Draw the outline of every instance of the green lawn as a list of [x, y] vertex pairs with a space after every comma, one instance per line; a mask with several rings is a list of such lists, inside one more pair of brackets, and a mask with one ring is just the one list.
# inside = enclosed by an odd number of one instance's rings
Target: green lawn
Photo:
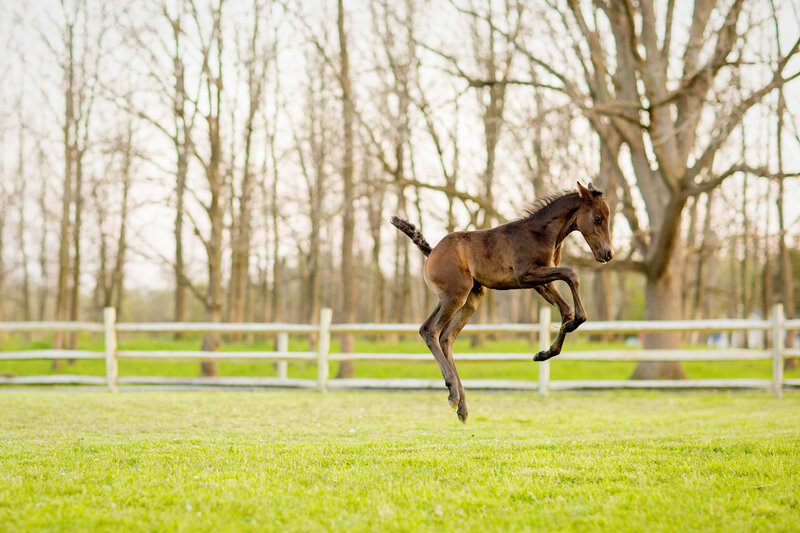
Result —
[[[551, 379], [627, 379], [635, 367], [635, 362], [588, 362], [564, 361], [557, 358], [551, 361]], [[683, 364], [690, 379], [730, 378], [756, 378], [767, 379], [771, 377], [771, 360], [759, 361], [717, 362], [689, 362]], [[429, 361], [420, 363], [380, 362], [356, 362], [356, 377], [441, 379], [440, 372], [432, 356]], [[465, 379], [538, 379], [538, 364], [523, 361], [487, 363], [459, 362], [460, 376]], [[105, 375], [105, 363], [101, 360], [83, 360], [71, 365], [64, 364], [57, 370], [51, 370], [51, 361], [0, 361], [0, 375], [40, 375], [56, 373], [98, 375]], [[120, 376], [198, 376], [200, 366], [194, 362], [132, 361], [126, 360], [119, 363]], [[200, 337], [195, 335], [179, 340], [164, 336], [122, 336], [119, 345], [119, 350], [199, 350]], [[380, 341], [357, 337], [355, 351], [386, 353], [429, 353], [426, 346], [416, 335], [402, 337], [396, 341]], [[472, 348], [470, 338], [461, 338], [455, 344], [456, 359], [459, 353], [480, 351], [500, 353], [536, 353], [529, 341], [520, 339], [500, 340], [487, 340], [484, 347]], [[267, 362], [220, 362], [219, 369], [220, 376], [276, 376], [275, 365]], [[585, 335], [568, 336], [564, 352], [626, 348], [623, 342], [590, 342]], [[18, 336], [10, 336], [0, 348], [6, 350], [51, 348], [50, 340], [26, 341]], [[289, 364], [289, 377], [315, 379], [316, 375], [316, 363]], [[272, 342], [259, 343], [234, 342], [225, 344], [223, 350], [274, 350]], [[102, 339], [97, 336], [83, 335], [78, 348], [102, 351]], [[297, 351], [309, 351], [308, 339], [292, 336], [289, 349]], [[786, 378], [800, 378], [800, 368], [786, 373]], [[333, 338], [332, 351], [339, 351], [338, 339]], [[331, 376], [336, 374], [336, 363], [331, 363]]]
[[77, 392], [72, 391], [0, 389], [0, 531], [518, 531], [522, 530], [575, 531], [797, 531], [800, 515], [800, 394], [788, 393], [780, 401], [764, 393], [663, 393], [647, 392], [556, 394], [544, 399], [534, 394], [467, 394], [472, 413], [466, 426], [459, 423], [442, 393], [184, 392]]

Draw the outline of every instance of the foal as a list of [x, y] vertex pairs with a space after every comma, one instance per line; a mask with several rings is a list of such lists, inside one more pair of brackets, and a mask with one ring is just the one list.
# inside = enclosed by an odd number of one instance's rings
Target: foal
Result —
[[[533, 287], [549, 304], [558, 306], [561, 317], [561, 327], [550, 349], [537, 353], [533, 361], [543, 361], [560, 354], [566, 333], [573, 331], [587, 319], [578, 289], [579, 281], [574, 269], [560, 266], [562, 241], [574, 230], [581, 231], [597, 262], [606, 263], [613, 258], [609, 225], [609, 208], [602, 193], [590, 184], [586, 188], [577, 182], [577, 191], [555, 194], [537, 201], [526, 217], [491, 229], [447, 234], [433, 249], [417, 228], [404, 219], [392, 216], [391, 223], [410, 237], [428, 258], [424, 268], [424, 280], [440, 299], [435, 309], [419, 330], [440, 368], [449, 392], [449, 403], [463, 423], [468, 415], [463, 386], [454, 363], [452, 348], [455, 338], [470, 319], [487, 288], [504, 290]], [[566, 282], [572, 294], [574, 310], [552, 283], [558, 280]]]

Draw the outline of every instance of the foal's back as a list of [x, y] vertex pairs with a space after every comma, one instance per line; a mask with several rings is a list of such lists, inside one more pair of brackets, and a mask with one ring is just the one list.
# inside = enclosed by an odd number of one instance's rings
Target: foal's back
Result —
[[471, 286], [474, 281], [488, 288], [499, 289], [512, 289], [520, 287], [514, 271], [520, 264], [535, 255], [546, 254], [546, 246], [538, 240], [535, 232], [520, 221], [515, 221], [494, 228], [483, 230], [456, 232], [447, 235], [434, 247], [426, 263], [425, 271], [434, 288], [445, 285]]

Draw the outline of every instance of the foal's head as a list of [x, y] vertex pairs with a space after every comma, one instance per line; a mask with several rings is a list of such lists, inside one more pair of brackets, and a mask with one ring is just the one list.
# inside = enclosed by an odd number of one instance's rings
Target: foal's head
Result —
[[602, 192], [594, 188], [590, 182], [586, 188], [579, 181], [577, 185], [581, 203], [576, 218], [577, 228], [584, 237], [597, 261], [603, 263], [610, 261], [614, 255], [609, 227], [610, 210]]

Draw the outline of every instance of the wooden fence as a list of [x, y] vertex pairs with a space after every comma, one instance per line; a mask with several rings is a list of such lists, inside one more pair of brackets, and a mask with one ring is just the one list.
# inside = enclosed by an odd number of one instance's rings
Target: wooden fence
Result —
[[[443, 380], [405, 379], [330, 379], [329, 364], [333, 361], [434, 361], [429, 353], [330, 353], [331, 334], [379, 335], [416, 333], [419, 326], [410, 324], [332, 324], [332, 311], [322, 308], [318, 325], [274, 323], [116, 323], [114, 308], [106, 308], [103, 323], [79, 322], [0, 322], [0, 331], [70, 331], [103, 334], [104, 351], [66, 350], [33, 350], [0, 352], [0, 360], [41, 359], [105, 359], [106, 376], [70, 375], [18, 376], [0, 376], [0, 384], [75, 384], [104, 385], [115, 392], [119, 385], [266, 387], [314, 389], [324, 392], [339, 389], [441, 389]], [[772, 392], [778, 398], [787, 387], [800, 387], [800, 379], [783, 379], [783, 358], [787, 356], [800, 357], [800, 350], [783, 348], [786, 332], [800, 330], [800, 320], [785, 320], [782, 305], [775, 305], [770, 320], [730, 319], [683, 321], [637, 321], [587, 322], [578, 330], [583, 333], [638, 333], [672, 331], [713, 333], [739, 331], [771, 332], [771, 350], [733, 348], [693, 350], [627, 350], [565, 351], [556, 360], [605, 361], [717, 361], [772, 360], [772, 379], [625, 380], [550, 380], [550, 362], [530, 363], [539, 365], [539, 380], [463, 380], [468, 389], [536, 390], [544, 396], [552, 390], [631, 388], [693, 389], [698, 388], [759, 389]], [[117, 334], [122, 333], [152, 333], [156, 332], [203, 332], [277, 334], [276, 351], [194, 351], [158, 350], [138, 351], [117, 349]], [[117, 362], [122, 359], [177, 361], [223, 360], [228, 361], [273, 361], [277, 363], [277, 377], [200, 377], [194, 378], [119, 376]], [[552, 332], [557, 331], [558, 324], [551, 324], [550, 308], [541, 310], [539, 324], [467, 325], [465, 333], [537, 333], [539, 348], [532, 346], [531, 353], [476, 353], [456, 354], [457, 361], [530, 361], [533, 352], [549, 347]], [[317, 379], [292, 379], [287, 376], [288, 361], [316, 362]], [[289, 335], [316, 335], [317, 351], [289, 351]]]

